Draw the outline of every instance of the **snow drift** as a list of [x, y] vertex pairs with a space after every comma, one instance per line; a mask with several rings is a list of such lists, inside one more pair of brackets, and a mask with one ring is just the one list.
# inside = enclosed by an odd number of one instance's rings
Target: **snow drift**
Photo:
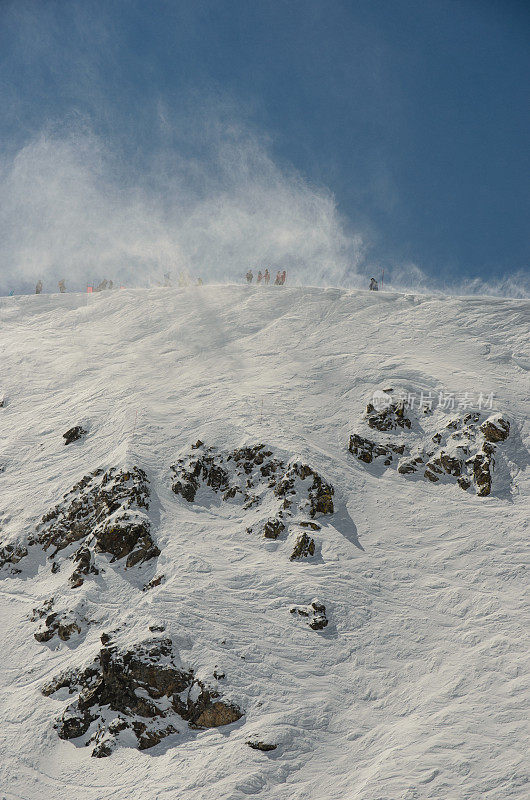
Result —
[[294, 800], [453, 798], [523, 798], [529, 789], [524, 770], [527, 629], [523, 592], [529, 479], [528, 378], [529, 303], [525, 300], [452, 298], [315, 288], [207, 286], [107, 292], [100, 295], [48, 295], [0, 299], [2, 363], [0, 382], [0, 605], [4, 652], [0, 679], [2, 792], [8, 800], [76, 796], [81, 800], [199, 798]]

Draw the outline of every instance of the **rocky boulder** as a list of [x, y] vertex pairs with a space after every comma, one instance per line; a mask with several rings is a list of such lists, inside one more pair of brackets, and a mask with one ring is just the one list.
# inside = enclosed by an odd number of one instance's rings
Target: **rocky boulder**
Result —
[[290, 557], [290, 561], [298, 560], [302, 558], [306, 558], [314, 555], [315, 551], [315, 542], [313, 538], [309, 537], [307, 533], [304, 532], [298, 536], [294, 548]]
[[51, 640], [56, 636], [64, 642], [68, 641], [73, 637], [78, 636], [82, 631], [82, 626], [86, 621], [81, 618], [74, 612], [65, 612], [61, 613], [53, 612], [46, 616], [37, 630], [34, 634], [34, 638], [39, 642], [43, 643]]
[[20, 573], [19, 569], [14, 568], [14, 565], [18, 564], [22, 559], [28, 555], [28, 551], [26, 547], [17, 543], [7, 543], [0, 546], [0, 569], [7, 565], [12, 573], [15, 574]]
[[82, 438], [89, 432], [81, 426], [78, 425], [73, 427], [66, 431], [63, 435], [65, 445], [67, 445]]
[[89, 573], [98, 574], [95, 562], [96, 554], [103, 553], [111, 556], [111, 562], [124, 560], [127, 569], [157, 557], [161, 553], [151, 537], [149, 520], [146, 513], [149, 506], [149, 485], [145, 472], [136, 466], [127, 471], [113, 468], [105, 472], [99, 469], [86, 476], [64, 495], [63, 500], [43, 517], [37, 528], [37, 534], [29, 541], [30, 545], [41, 545], [45, 551], [50, 551], [51, 560], [67, 548], [80, 542], [80, 547], [71, 556], [76, 566], [70, 579], [71, 587], [79, 587]]
[[410, 429], [412, 424], [411, 420], [407, 414], [407, 410], [404, 401], [400, 400], [394, 401], [388, 400], [388, 403], [382, 408], [377, 408], [371, 403], [368, 404], [366, 410], [366, 421], [369, 427], [379, 431], [384, 432], [398, 428], [406, 429]]
[[510, 431], [510, 423], [504, 418], [498, 414], [496, 415], [492, 415], [481, 424], [480, 429], [483, 434], [485, 439], [489, 442], [496, 443], [501, 442], [506, 440]]
[[[400, 439], [407, 437], [409, 442], [378, 441], [369, 439], [359, 433], [352, 433], [349, 442], [349, 451], [366, 465], [378, 460], [386, 467], [396, 467], [399, 474], [407, 476], [421, 471], [425, 479], [434, 484], [454, 481], [465, 492], [474, 484], [477, 496], [486, 497], [492, 492], [495, 466], [496, 445], [505, 441], [509, 435], [510, 424], [501, 414], [495, 414], [485, 419], [481, 412], [475, 411], [464, 413], [447, 421], [444, 413], [438, 409], [431, 411], [427, 422], [416, 419], [412, 426], [413, 409], [408, 410], [408, 417], [398, 401], [391, 401], [389, 395], [385, 400], [386, 407], [379, 411], [369, 404], [365, 423], [370, 427], [384, 432], [402, 428]], [[413, 426], [414, 432], [406, 433]], [[403, 422], [406, 417], [410, 424]], [[405, 456], [397, 460], [398, 455]]]
[[395, 444], [388, 442], [383, 444], [372, 441], [357, 434], [351, 434], [349, 442], [349, 451], [359, 459], [365, 463], [371, 463], [376, 459], [381, 458], [387, 466], [392, 463], [394, 455], [402, 455], [405, 451], [405, 445]]
[[271, 743], [267, 743], [260, 740], [249, 740], [245, 743], [252, 749], [257, 750], [263, 752], [268, 752], [272, 751], [276, 749], [278, 745]]
[[237, 721], [244, 714], [238, 706], [221, 700], [218, 691], [207, 687], [194, 677], [193, 670], [183, 667], [169, 639], [153, 639], [123, 650], [111, 645], [102, 648], [94, 663], [81, 670], [70, 670], [42, 688], [42, 693], [49, 697], [65, 687], [70, 694], [78, 693], [77, 698], [69, 704], [58, 719], [55, 726], [60, 739], [84, 739], [80, 743], [93, 746], [92, 757], [107, 757], [118, 744], [126, 744], [133, 740], [139, 749], [149, 749], [168, 735], [182, 732], [184, 722], [191, 729], [199, 729], [224, 726]]

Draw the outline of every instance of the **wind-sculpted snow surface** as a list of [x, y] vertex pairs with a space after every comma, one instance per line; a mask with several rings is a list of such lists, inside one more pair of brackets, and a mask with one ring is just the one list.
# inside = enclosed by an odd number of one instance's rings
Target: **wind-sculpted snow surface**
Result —
[[[528, 703], [527, 530], [530, 471], [528, 405], [529, 302], [494, 298], [453, 298], [333, 289], [285, 287], [215, 286], [1, 298], [0, 521], [0, 611], [3, 653], [0, 662], [0, 796], [10, 800], [132, 800], [248, 800], [522, 800], [528, 796], [526, 707]], [[426, 410], [401, 398], [432, 397]]]

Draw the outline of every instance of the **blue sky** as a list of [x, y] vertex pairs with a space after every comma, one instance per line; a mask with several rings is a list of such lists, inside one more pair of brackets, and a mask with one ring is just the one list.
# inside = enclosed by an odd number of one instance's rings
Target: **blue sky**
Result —
[[257, 141], [284, 176], [333, 195], [342, 232], [361, 237], [363, 244], [355, 267], [362, 272], [411, 262], [434, 280], [495, 279], [529, 269], [530, 6], [515, 0], [360, 0], [190, 0], [31, 2], [3, 0], [0, 6], [0, 134], [4, 169], [22, 148], [45, 131], [57, 141], [63, 130], [83, 132], [113, 153], [120, 152], [120, 190], [152, 182], [153, 166], [160, 158], [186, 159], [188, 166], [209, 158], [208, 130], [235, 125]]

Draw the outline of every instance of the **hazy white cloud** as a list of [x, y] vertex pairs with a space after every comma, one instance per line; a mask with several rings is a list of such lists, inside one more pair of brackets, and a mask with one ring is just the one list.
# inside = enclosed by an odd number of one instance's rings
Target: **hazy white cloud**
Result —
[[[26, 288], [40, 278], [53, 286], [63, 276], [72, 287], [82, 288], [86, 282], [107, 277], [142, 286], [166, 272], [185, 270], [212, 280], [237, 279], [250, 267], [285, 267], [293, 281], [342, 283], [346, 272], [356, 270], [363, 250], [360, 237], [346, 234], [330, 191], [310, 185], [290, 168], [281, 168], [272, 160], [267, 142], [245, 128], [213, 118], [201, 126], [195, 153], [188, 140], [185, 158], [175, 145], [154, 154], [147, 169], [137, 170], [86, 128], [42, 132], [0, 163], [0, 235], [3, 245], [0, 257], [0, 283], [2, 291]], [[159, 114], [169, 140], [171, 123], [161, 107]], [[191, 128], [185, 135], [192, 138]]]
[[[289, 283], [366, 287], [371, 274], [381, 278], [381, 267], [370, 264], [369, 242], [351, 231], [338, 212], [332, 193], [323, 187], [310, 185], [298, 172], [273, 160], [271, 142], [247, 125], [234, 123], [237, 114], [232, 106], [194, 113], [189, 109], [177, 120], [166, 105], [159, 101], [153, 124], [157, 126], [157, 148], [138, 159], [115, 143], [112, 147], [81, 122], [47, 128], [15, 151], [0, 156], [0, 293], [30, 291], [39, 277], [45, 284], [45, 290], [54, 291], [59, 278], [66, 278], [69, 289], [84, 289], [86, 284], [106, 277], [129, 285], [148, 285], [168, 271], [175, 277], [181, 270], [210, 281], [240, 280], [249, 267], [289, 270]], [[432, 280], [417, 264], [407, 263], [385, 268], [385, 288], [430, 293], [530, 296], [529, 275], [521, 271], [494, 282]]]

